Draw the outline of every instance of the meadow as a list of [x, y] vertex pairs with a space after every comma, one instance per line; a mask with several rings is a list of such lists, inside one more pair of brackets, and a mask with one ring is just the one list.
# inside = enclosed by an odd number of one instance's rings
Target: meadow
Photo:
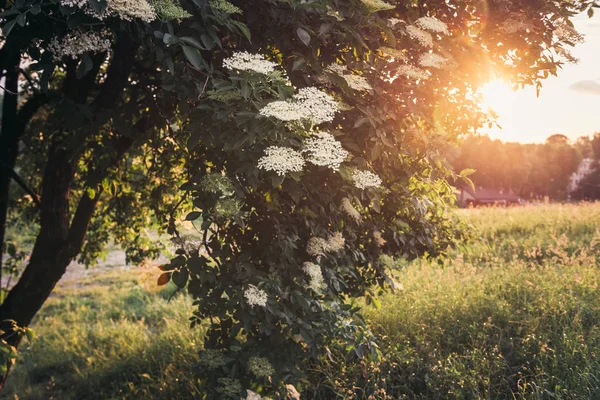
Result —
[[[308, 371], [311, 384], [304, 385], [302, 399], [600, 399], [600, 299], [598, 265], [600, 253], [600, 204], [541, 205], [512, 208], [485, 208], [459, 211], [476, 232], [471, 243], [452, 251], [448, 258], [394, 263], [396, 279], [403, 288], [380, 295], [381, 308], [364, 307], [364, 314], [373, 331], [382, 336], [380, 347], [383, 357], [377, 361], [346, 363], [342, 354], [335, 354], [323, 364]], [[36, 340], [24, 345], [1, 399], [174, 399], [201, 398], [193, 374], [202, 337], [202, 328], [188, 329], [188, 318], [192, 311], [191, 299], [182, 294], [172, 296], [175, 287], [156, 288], [156, 279], [160, 271], [156, 267], [104, 269], [63, 280], [35, 320]]]

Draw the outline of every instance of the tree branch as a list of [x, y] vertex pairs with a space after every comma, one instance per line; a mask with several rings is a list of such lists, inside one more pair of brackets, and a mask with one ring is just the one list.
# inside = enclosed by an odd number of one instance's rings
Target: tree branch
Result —
[[11, 168], [2, 162], [0, 162], [0, 166], [1, 166], [7, 170], [11, 177], [25, 192], [31, 196], [35, 204], [39, 207], [41, 206], [40, 197], [33, 189], [29, 187], [25, 181]]

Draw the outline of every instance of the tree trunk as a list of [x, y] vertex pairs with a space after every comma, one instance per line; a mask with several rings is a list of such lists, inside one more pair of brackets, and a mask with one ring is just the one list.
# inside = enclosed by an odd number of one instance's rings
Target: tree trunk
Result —
[[5, 238], [6, 221], [8, 212], [9, 191], [11, 178], [11, 172], [14, 166], [18, 153], [18, 143], [19, 139], [17, 131], [17, 126], [18, 84], [20, 53], [17, 44], [14, 40], [7, 42], [3, 48], [3, 56], [7, 71], [5, 77], [5, 88], [2, 106], [2, 120], [0, 130], [0, 245], [0, 281], [2, 277], [2, 248]]

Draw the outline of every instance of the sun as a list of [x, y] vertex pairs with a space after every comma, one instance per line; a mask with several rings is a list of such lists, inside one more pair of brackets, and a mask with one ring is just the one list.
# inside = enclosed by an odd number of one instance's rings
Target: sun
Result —
[[483, 85], [478, 91], [481, 96], [483, 109], [497, 116], [496, 121], [500, 125], [501, 129], [495, 126], [486, 132], [492, 137], [505, 140], [515, 139], [517, 134], [513, 126], [515, 115], [516, 93], [505, 80], [495, 79]]

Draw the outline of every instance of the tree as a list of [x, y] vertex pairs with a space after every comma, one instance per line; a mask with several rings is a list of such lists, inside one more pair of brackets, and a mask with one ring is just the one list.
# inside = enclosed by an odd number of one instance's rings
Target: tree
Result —
[[[568, 18], [595, 5], [592, 1], [491, 2], [489, 7], [458, 1], [404, 2], [362, 1], [282, 2], [212, 0], [135, 2], [66, 0], [60, 3], [18, 0], [4, 14], [6, 88], [16, 94], [19, 76], [33, 76], [32, 92], [20, 108], [14, 95], [6, 98], [1, 136], [11, 150], [5, 171], [14, 171], [18, 141], [25, 136], [27, 124], [41, 107], [49, 111], [48, 134], [26, 139], [41, 150], [44, 168], [34, 168], [41, 187], [38, 239], [23, 275], [0, 308], [0, 319], [27, 326], [70, 262], [84, 249], [95, 255], [110, 232], [126, 244], [133, 228], [147, 223], [138, 210], [151, 209], [162, 227], [178, 238], [177, 219], [188, 203], [187, 219], [195, 222], [203, 236], [200, 245], [179, 239], [178, 255], [165, 267], [160, 283], [171, 279], [195, 298], [197, 308], [191, 324], [207, 324], [201, 381], [209, 398], [259, 398], [256, 393], [282, 395], [284, 384], [301, 382], [303, 366], [337, 348], [350, 357], [377, 356], [377, 346], [350, 299], [360, 295], [377, 304], [372, 287], [394, 286], [383, 255], [407, 258], [440, 254], [462, 236], [461, 227], [446, 207], [454, 199], [447, 179], [460, 177], [445, 166], [445, 154], [463, 133], [474, 131], [488, 119], [471, 93], [495, 71], [521, 84], [537, 84], [561, 65], [555, 53], [564, 52], [571, 42], [562, 32], [573, 32]], [[26, 74], [19, 74], [20, 58], [34, 60]], [[2, 188], [3, 210], [9, 202], [8, 183]], [[90, 226], [102, 240], [84, 240]], [[140, 178], [148, 168], [155, 179]]]

